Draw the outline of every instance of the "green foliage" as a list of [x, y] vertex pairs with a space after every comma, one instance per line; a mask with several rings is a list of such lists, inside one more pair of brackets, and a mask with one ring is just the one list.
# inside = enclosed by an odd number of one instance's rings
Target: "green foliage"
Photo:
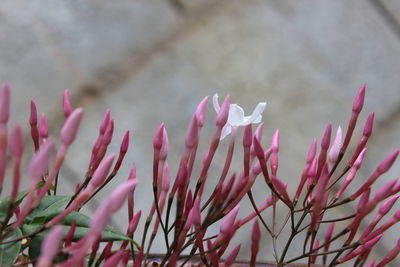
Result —
[[[6, 243], [0, 245], [0, 266], [11, 266], [19, 255], [21, 248], [22, 244], [21, 240], [16, 242]], [[18, 227], [17, 229], [10, 233], [7, 237], [2, 240], [2, 242], [6, 242], [7, 240], [11, 240], [21, 238], [23, 233], [21, 231]]]
[[[6, 197], [0, 201], [0, 223], [1, 223], [5, 220], [10, 202], [10, 197]], [[17, 196], [16, 200], [11, 210], [12, 214], [14, 212], [16, 207], [20, 204], [27, 194], [26, 192], [20, 192]]]
[[[49, 221], [63, 211], [70, 199], [68, 196], [60, 196], [46, 195], [39, 205], [35, 208], [27, 218], [24, 225], [21, 227], [23, 235], [29, 235], [40, 229]], [[67, 233], [74, 222], [76, 223], [76, 227], [73, 238], [73, 241], [77, 241], [83, 238], [89, 231], [90, 223], [91, 219], [87, 216], [77, 211], [73, 211], [60, 222], [64, 229], [64, 233]], [[29, 257], [33, 260], [37, 259], [39, 257], [40, 253], [41, 244], [50, 229], [47, 229], [32, 236], [28, 246]], [[116, 229], [108, 226], [102, 233], [101, 242], [112, 241], [118, 241], [125, 240], [132, 241], [130, 238]]]

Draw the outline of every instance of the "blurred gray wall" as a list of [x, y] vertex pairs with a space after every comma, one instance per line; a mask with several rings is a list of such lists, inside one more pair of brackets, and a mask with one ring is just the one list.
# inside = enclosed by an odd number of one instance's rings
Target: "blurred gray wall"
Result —
[[[206, 95], [232, 93], [233, 103], [240, 103], [248, 114], [259, 101], [267, 101], [268, 105], [263, 115], [265, 124], [264, 145], [268, 145], [270, 136], [277, 127], [281, 133], [280, 175], [292, 192], [297, 185], [309, 145], [315, 136], [320, 140], [327, 122], [332, 122], [335, 130], [339, 124], [346, 130], [353, 97], [361, 84], [367, 82], [366, 104], [360, 118], [359, 129], [370, 111], [376, 111], [374, 136], [368, 144], [368, 154], [357, 180], [358, 185], [368, 176], [380, 160], [399, 145], [400, 117], [400, 3], [394, 0], [319, 1], [261, 0], [165, 0], [29, 1], [2, 0], [0, 6], [0, 80], [10, 82], [12, 89], [12, 122], [27, 122], [30, 98], [36, 100], [40, 111], [46, 113], [49, 120], [51, 134], [57, 136], [62, 122], [61, 96], [64, 89], [69, 87], [74, 107], [83, 106], [86, 111], [78, 139], [68, 155], [61, 182], [63, 191], [69, 193], [82, 180], [102, 116], [106, 108], [110, 108], [115, 122], [115, 134], [110, 151], [117, 152], [124, 130], [131, 130], [131, 146], [120, 174], [97, 201], [105, 197], [117, 184], [126, 179], [130, 165], [136, 162], [141, 183], [136, 192], [137, 209], [148, 210], [151, 204], [150, 191], [152, 147], [152, 136], [159, 123], [164, 121], [170, 137], [170, 164], [174, 178], [187, 124], [198, 102]], [[375, 256], [379, 259], [393, 246], [399, 236], [397, 231], [391, 231], [380, 243]], [[202, 153], [212, 132], [214, 112], [209, 104], [208, 119], [202, 137]], [[223, 162], [227, 143], [226, 138], [211, 170], [210, 181], [218, 173]], [[266, 238], [259, 258], [272, 260], [270, 239]], [[399, 176], [400, 166], [398, 162], [389, 173], [379, 180], [380, 184]], [[255, 189], [256, 199], [261, 202], [268, 192], [261, 182]], [[122, 228], [127, 224], [125, 208], [112, 222]], [[241, 231], [237, 240], [248, 244], [249, 232]], [[155, 243], [155, 251], [162, 250], [164, 240], [160, 239]], [[354, 210], [350, 207], [337, 212], [347, 216]], [[90, 213], [98, 206], [94, 200], [86, 211]], [[245, 202], [241, 217], [247, 214], [249, 204]], [[248, 257], [246, 248], [241, 257]]]

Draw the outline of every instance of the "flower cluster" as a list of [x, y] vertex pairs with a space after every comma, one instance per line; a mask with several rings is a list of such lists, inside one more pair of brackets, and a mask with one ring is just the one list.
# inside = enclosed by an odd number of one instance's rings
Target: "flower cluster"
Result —
[[[21, 163], [25, 144], [21, 125], [17, 124], [10, 132], [7, 125], [10, 106], [10, 89], [6, 83], [0, 91], [0, 193], [8, 168], [12, 177], [12, 189], [0, 203], [0, 266], [26, 266], [33, 264], [38, 267], [57, 266], [146, 266], [154, 261], [161, 266], [182, 266], [189, 261], [196, 261], [196, 266], [228, 266], [233, 265], [241, 248], [241, 244], [231, 244], [232, 238], [246, 224], [252, 221], [251, 243], [249, 265], [256, 266], [261, 242], [268, 240], [273, 248], [277, 266], [284, 266], [296, 261], [306, 260], [309, 265], [317, 263], [332, 266], [353, 261], [355, 266], [363, 266], [372, 250], [388, 229], [400, 221], [400, 210], [395, 211], [390, 219], [382, 220], [389, 213], [399, 197], [400, 183], [397, 179], [390, 180], [372, 195], [372, 188], [376, 180], [389, 170], [399, 154], [399, 148], [389, 154], [355, 192], [346, 191], [361, 167], [373, 126], [374, 112], [367, 117], [362, 135], [348, 161], [343, 163], [364, 102], [365, 86], [360, 88], [354, 100], [350, 120], [343, 138], [340, 126], [331, 144], [332, 125], [328, 124], [321, 140], [319, 154], [317, 138], [312, 141], [296, 192], [292, 195], [287, 190], [287, 185], [278, 177], [280, 136], [279, 130], [274, 131], [269, 147], [262, 144], [263, 127], [261, 114], [266, 106], [265, 102], [259, 103], [250, 116], [245, 116], [242, 107], [232, 103], [228, 94], [220, 105], [217, 94], [213, 98], [213, 105], [216, 111], [215, 130], [202, 161], [200, 172], [194, 172], [200, 133], [204, 125], [208, 96], [202, 100], [190, 120], [176, 178], [172, 182], [168, 160], [168, 133], [163, 123], [159, 126], [153, 139], [152, 206], [150, 210], [135, 211], [134, 192], [138, 184], [135, 164], [131, 168], [128, 178], [101, 203], [91, 219], [79, 210], [117, 175], [129, 146], [129, 130], [123, 137], [118, 155], [107, 151], [114, 131], [114, 121], [107, 109], [99, 127], [99, 134], [93, 145], [90, 161], [81, 184], [76, 185], [75, 193], [71, 196], [57, 195], [57, 185], [64, 159], [75, 139], [84, 113], [82, 108], [72, 109], [67, 89], [63, 96], [64, 122], [60, 131], [59, 145], [48, 134], [46, 116], [42, 114], [38, 120], [36, 104], [32, 100], [29, 122], [34, 153], [28, 167], [29, 188], [20, 191]], [[210, 180], [209, 171], [220, 143], [228, 135], [230, 139], [226, 157], [219, 177], [214, 180], [216, 187], [210, 192], [205, 192], [205, 185]], [[126, 200], [128, 204], [128, 227], [124, 233], [107, 225], [113, 214], [120, 209]], [[243, 152], [238, 173], [231, 170], [237, 135], [240, 127], [244, 127], [242, 140]], [[264, 202], [257, 204], [253, 196], [252, 187], [258, 178], [263, 180], [269, 193]], [[367, 266], [384, 266], [400, 253], [400, 242], [382, 259], [372, 259]], [[335, 217], [335, 208], [357, 201], [357, 212], [342, 218]], [[151, 253], [152, 244], [158, 234], [164, 239], [166, 251], [155, 260]], [[288, 259], [287, 253], [300, 233], [304, 233], [303, 248], [295, 257]], [[253, 210], [241, 219], [238, 214], [241, 200], [249, 198]], [[282, 225], [276, 225], [277, 206], [287, 209], [287, 215]], [[290, 232], [289, 238], [283, 242], [282, 250], [278, 251], [277, 243], [284, 228]], [[139, 238], [134, 236], [143, 212], [146, 217], [143, 221], [143, 235]], [[219, 233], [210, 236], [210, 226], [219, 225]], [[273, 215], [272, 220], [264, 214], [268, 208]], [[253, 133], [253, 123], [261, 123]], [[368, 216], [376, 210], [376, 215], [370, 220]], [[189, 183], [197, 178], [194, 189]], [[7, 158], [10, 153], [12, 159], [8, 166]], [[368, 227], [360, 231], [362, 222]], [[261, 235], [261, 227], [269, 234]], [[335, 219], [325, 219], [329, 215]]]

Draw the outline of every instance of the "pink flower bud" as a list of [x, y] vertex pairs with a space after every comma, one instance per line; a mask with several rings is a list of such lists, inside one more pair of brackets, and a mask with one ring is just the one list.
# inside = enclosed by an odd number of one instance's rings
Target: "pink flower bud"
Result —
[[31, 99], [30, 106], [30, 115], [29, 122], [31, 126], [37, 124], [37, 110], [35, 102], [32, 100]]
[[132, 219], [129, 223], [128, 228], [128, 232], [130, 235], [134, 233], [137, 227], [141, 217], [142, 212], [143, 211], [139, 210]]
[[362, 211], [363, 213], [364, 209], [366, 206], [369, 200], [371, 190], [370, 188], [364, 192], [358, 203], [357, 208], [357, 212], [361, 213]]
[[39, 133], [40, 131], [40, 136], [43, 138], [47, 138], [48, 136], [48, 129], [46, 117], [44, 113], [42, 113], [40, 117], [40, 128]]
[[400, 182], [399, 182], [395, 185], [394, 186], [392, 189], [391, 195], [392, 193], [392, 195], [397, 194], [400, 190]]
[[251, 255], [250, 266], [255, 266], [256, 260], [257, 255], [259, 250], [259, 245], [261, 237], [261, 232], [258, 219], [254, 221], [252, 231], [251, 240], [252, 238], [251, 249]]
[[279, 160], [278, 156], [279, 148], [279, 129], [277, 129], [273, 135], [271, 144], [271, 148], [272, 150], [270, 162], [272, 177], [276, 176], [278, 167], [279, 165]]
[[380, 206], [379, 210], [379, 214], [381, 214], [383, 216], [390, 211], [394, 204], [400, 196], [393, 196], [388, 199]]
[[110, 120], [107, 127], [105, 132], [102, 138], [102, 143], [107, 146], [111, 143], [112, 138], [114, 130], [114, 120]]
[[185, 214], [187, 218], [187, 216], [192, 208], [193, 201], [193, 197], [192, 192], [189, 188], [186, 198], [185, 205], [185, 210], [184, 214]]
[[375, 201], [378, 202], [379, 202], [383, 200], [388, 197], [391, 193], [391, 191], [393, 187], [397, 182], [397, 179], [393, 179], [387, 183], [378, 190], [375, 195]]
[[115, 154], [110, 154], [106, 159], [102, 161], [94, 173], [92, 178], [90, 181], [90, 182], [94, 187], [98, 187], [102, 185], [104, 182], [108, 174], [115, 157]]
[[381, 234], [379, 235], [365, 243], [362, 247], [365, 249], [369, 249], [373, 247], [381, 238], [383, 235]]
[[41, 254], [36, 265], [36, 266], [41, 267], [49, 267], [53, 265], [52, 262], [54, 258], [58, 253], [60, 248], [60, 244], [63, 237], [63, 227], [61, 226], [56, 226], [52, 228], [43, 241], [41, 247]]
[[127, 151], [129, 146], [129, 139], [130, 131], [128, 131], [130, 130], [126, 131], [125, 136], [124, 134], [123, 140], [121, 144], [120, 151], [120, 153], [124, 153], [124, 155]]
[[161, 187], [161, 191], [166, 192], [168, 192], [170, 185], [170, 169], [168, 163], [165, 163], [163, 170], [162, 180]]
[[366, 152], [366, 148], [364, 148], [358, 156], [356, 161], [354, 163], [348, 174], [345, 179], [344, 183], [341, 186], [336, 195], [336, 199], [338, 199], [343, 193], [349, 184], [352, 182], [356, 175], [358, 170], [361, 166], [364, 156]]
[[376, 259], [372, 259], [367, 265], [367, 267], [374, 267], [375, 265]]
[[264, 154], [264, 151], [256, 136], [253, 137], [254, 150], [259, 161], [258, 162], [263, 173], [265, 181], [268, 183], [272, 182], [271, 181], [267, 168], [266, 162], [266, 158]]
[[200, 128], [202, 128], [204, 124], [205, 119], [205, 115], [208, 101], [209, 97], [210, 96], [205, 96], [207, 97], [204, 97], [202, 101], [201, 101], [197, 107], [195, 114], [197, 121], [199, 129]]
[[107, 109], [103, 117], [102, 121], [100, 125], [99, 131], [100, 135], [104, 135], [109, 124], [110, 118], [110, 111], [111, 110]]
[[117, 265], [120, 261], [122, 257], [124, 252], [123, 250], [119, 250], [119, 251], [115, 253], [111, 256], [104, 262], [103, 267], [112, 267], [117, 266]]
[[129, 131], [126, 131], [126, 132], [121, 143], [120, 150], [117, 161], [112, 172], [114, 174], [116, 174], [120, 168], [124, 158], [129, 146]]
[[201, 197], [197, 196], [192, 208], [191, 209], [189, 213], [189, 216], [191, 216], [191, 219], [193, 224], [196, 228], [200, 228], [201, 224], [201, 219], [200, 202], [200, 198]]
[[236, 179], [236, 173], [233, 173], [231, 177], [225, 186], [223, 191], [221, 195], [222, 198], [225, 202], [225, 200], [231, 192], [235, 181]]
[[352, 251], [352, 252], [338, 260], [339, 263], [342, 263], [348, 261], [364, 252], [365, 251], [371, 248], [379, 241], [382, 236], [383, 235], [379, 235], [377, 236], [371, 240], [362, 245], [361, 248]]
[[281, 197], [285, 200], [286, 204], [291, 205], [292, 203], [290, 198], [287, 192], [286, 187], [287, 189], [287, 184], [284, 184], [281, 180], [276, 177], [274, 178], [272, 178], [272, 183], [275, 189]]
[[93, 216], [90, 225], [90, 233], [87, 235], [97, 238], [101, 233], [106, 226], [112, 214], [118, 210], [122, 205], [128, 193], [131, 192], [137, 183], [136, 179], [134, 180], [129, 180], [121, 185], [114, 191], [111, 194], [106, 200], [104, 200]]
[[233, 226], [237, 215], [240, 207], [239, 203], [238, 205], [229, 212], [225, 217], [222, 222], [220, 226], [220, 232], [224, 235], [230, 236], [229, 235], [232, 230], [232, 226]]
[[40, 148], [37, 153], [34, 154], [31, 160], [29, 165], [30, 183], [31, 187], [37, 186], [36, 185], [45, 173], [48, 167], [49, 158], [54, 148], [54, 142], [50, 139], [42, 146]]
[[330, 243], [328, 242], [331, 240], [334, 229], [335, 223], [333, 222], [331, 223], [330, 223], [328, 228], [325, 234], [325, 241], [324, 250], [325, 252], [329, 250]]
[[23, 153], [24, 147], [24, 140], [23, 136], [22, 129], [21, 125], [18, 123], [15, 127], [12, 133], [11, 140], [11, 150], [14, 158], [21, 158]]
[[252, 124], [249, 124], [245, 126], [243, 138], [243, 146], [246, 147], [250, 147], [252, 143]]
[[135, 179], [136, 177], [136, 165], [133, 165], [130, 170], [128, 178], [128, 180]]
[[374, 112], [371, 112], [368, 117], [364, 127], [363, 134], [363, 136], [368, 137], [370, 137], [372, 132], [374, 119]]
[[276, 129], [272, 137], [271, 146], [271, 148], [273, 152], [278, 152], [279, 150], [279, 139], [280, 135], [279, 133], [279, 129]]
[[216, 117], [216, 125], [220, 127], [222, 127], [227, 123], [229, 112], [231, 99], [231, 95], [229, 94], [228, 93], [224, 100]]
[[[313, 249], [313, 253], [318, 253], [318, 249], [317, 249], [319, 246], [319, 241], [318, 239], [314, 242]], [[310, 262], [311, 264], [315, 264], [315, 263], [317, 256], [311, 256], [310, 258]]]
[[307, 176], [310, 177], [315, 177], [317, 169], [316, 168], [317, 160], [318, 159], [314, 158], [309, 167], [307, 171]]
[[376, 267], [382, 267], [387, 266], [388, 263], [392, 261], [397, 257], [400, 252], [400, 239], [399, 239], [395, 247], [390, 251], [387, 254], [382, 261], [377, 264]]
[[142, 266], [142, 263], [144, 255], [144, 250], [145, 249], [141, 248], [136, 256], [134, 262], [134, 266], [132, 267], [138, 267]]
[[[264, 123], [260, 123], [257, 127], [255, 132], [254, 135], [259, 141], [260, 143], [262, 139], [262, 135]], [[255, 156], [254, 145], [252, 142], [251, 149], [251, 155], [254, 156]]]
[[356, 169], [359, 169], [361, 167], [362, 163], [363, 160], [367, 149], [365, 147], [360, 153], [355, 161], [353, 165]]
[[76, 227], [76, 221], [73, 221], [73, 223], [71, 225], [70, 229], [69, 229], [65, 239], [65, 247], [67, 247], [71, 246], [73, 238], [75, 233]]
[[6, 82], [5, 82], [0, 92], [0, 124], [5, 124], [8, 122], [10, 111], [10, 88], [8, 83]]
[[160, 150], [162, 147], [163, 141], [164, 127], [164, 123], [161, 123], [161, 124], [157, 130], [155, 136], [153, 140], [153, 146], [155, 150]]
[[317, 144], [317, 140], [318, 139], [314, 138], [312, 143], [309, 149], [307, 157], [307, 161], [306, 162], [310, 165], [316, 156]]
[[64, 118], [68, 118], [69, 116], [72, 112], [72, 107], [70, 101], [69, 93], [68, 89], [65, 89], [63, 96], [63, 106]]
[[382, 174], [388, 171], [396, 159], [400, 151], [399, 149], [397, 149], [390, 154], [378, 165], [377, 170], [378, 172]]
[[185, 143], [186, 147], [191, 149], [194, 145], [198, 143], [199, 137], [199, 131], [198, 124], [196, 116], [193, 116], [190, 122], [185, 138]]
[[329, 148], [331, 136], [332, 128], [332, 124], [329, 123], [325, 130], [321, 143], [321, 148], [327, 150]]
[[328, 154], [328, 158], [329, 170], [331, 170], [335, 163], [338, 158], [342, 144], [342, 130], [340, 126], [339, 126], [337, 130], [335, 138], [331, 148]]
[[378, 179], [384, 172], [388, 171], [391, 166], [394, 162], [400, 151], [400, 150], [395, 150], [380, 163], [377, 168], [371, 175], [366, 182], [362, 185], [360, 189], [358, 189], [355, 193], [350, 196], [351, 200], [356, 198], [360, 195]]
[[241, 248], [241, 244], [240, 244], [236, 246], [227, 257], [224, 262], [224, 267], [228, 267], [232, 265], [234, 262]]
[[122, 205], [125, 199], [130, 192], [132, 192], [138, 183], [139, 182], [135, 179], [136, 180], [129, 180], [125, 182], [121, 185], [113, 192], [111, 194], [107, 200], [111, 203], [110, 207], [112, 211], [112, 212], [116, 212]]
[[366, 83], [362, 84], [358, 91], [356, 96], [353, 102], [352, 111], [359, 114], [362, 109], [364, 102], [365, 93], [366, 87]]
[[259, 157], [260, 159], [264, 159], [264, 150], [261, 145], [259, 141], [255, 135], [253, 139], [254, 150], [258, 158]]
[[163, 137], [163, 141], [162, 146], [160, 152], [160, 159], [161, 161], [165, 161], [168, 155], [169, 147], [169, 143], [167, 130], [164, 127]]
[[61, 139], [63, 143], [67, 146], [71, 145], [75, 138], [83, 115], [83, 109], [81, 108], [76, 108], [66, 120], [61, 130]]

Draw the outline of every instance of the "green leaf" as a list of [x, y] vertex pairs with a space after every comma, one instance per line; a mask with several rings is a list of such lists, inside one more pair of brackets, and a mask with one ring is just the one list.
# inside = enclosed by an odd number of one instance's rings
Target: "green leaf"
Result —
[[41, 250], [41, 244], [43, 240], [45, 235], [41, 233], [36, 235], [30, 240], [29, 246], [28, 253], [31, 260], [35, 260], [40, 256]]
[[41, 180], [43, 181], [39, 181], [36, 185], [36, 189], [40, 189], [44, 186], [45, 182], [46, 181]]
[[[10, 198], [11, 197], [6, 197], [0, 201], [0, 222], [1, 224], [4, 220], [6, 216], [8, 209]], [[17, 196], [16, 200], [12, 209], [12, 213], [13, 213], [16, 207], [20, 204], [27, 194], [27, 192], [23, 191], [25, 192], [20, 192]]]
[[73, 222], [75, 222], [77, 227], [78, 226], [83, 227], [87, 227], [87, 229], [90, 225], [90, 221], [91, 221], [90, 217], [87, 216], [79, 212], [75, 211], [74, 211], [67, 215], [61, 222], [61, 224], [68, 225], [72, 225]]
[[46, 217], [53, 216], [53, 217], [61, 212], [65, 207], [70, 199], [70, 197], [69, 196], [51, 195], [47, 195], [42, 199], [40, 203], [30, 214], [26, 219], [27, 222], [32, 222], [37, 217]]
[[[101, 240], [102, 242], [109, 241], [117, 241], [126, 240], [131, 241], [131, 239], [122, 233], [114, 229], [113, 231], [106, 230], [102, 232], [102, 236]], [[76, 227], [73, 239], [73, 241], [76, 241], [82, 238], [89, 232], [89, 228], [87, 227]], [[37, 230], [42, 226], [40, 225], [27, 225], [27, 224], [22, 226], [22, 231], [24, 235], [27, 235]], [[34, 237], [44, 235], [44, 236], [47, 234], [48, 230], [42, 232], [35, 235]], [[63, 225], [64, 228], [64, 232], [67, 233], [70, 228], [71, 227], [67, 225]]]
[[[90, 218], [90, 217], [81, 213], [74, 211], [73, 211], [61, 221], [61, 224], [68, 225], [72, 225], [72, 224], [75, 220], [76, 226], [79, 226], [89, 228], [91, 219]], [[106, 231], [114, 233], [121, 235], [125, 235], [118, 230], [110, 226], [108, 226], [105, 228], [105, 232]]]
[[49, 189], [53, 191], [55, 191], [55, 185], [53, 184], [51, 184]]
[[[21, 248], [21, 240], [18, 241], [4, 244], [0, 245], [0, 266], [11, 266], [14, 262], [18, 256]], [[17, 239], [22, 237], [22, 233], [20, 229], [18, 228], [15, 230], [5, 238], [1, 241], [3, 242], [9, 240]]]
[[46, 222], [46, 218], [48, 217], [42, 216], [37, 216], [39, 217], [35, 217], [32, 221], [31, 224], [44, 224]]

